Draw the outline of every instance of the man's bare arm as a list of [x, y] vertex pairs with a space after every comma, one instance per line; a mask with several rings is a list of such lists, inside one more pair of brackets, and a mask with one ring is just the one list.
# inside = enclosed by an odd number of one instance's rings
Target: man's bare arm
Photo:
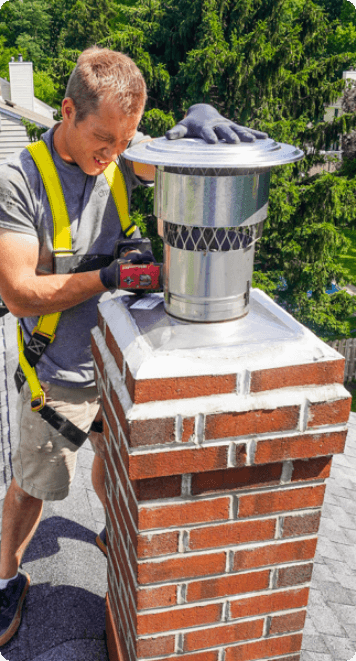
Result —
[[[125, 161], [128, 166], [136, 175], [141, 180], [150, 182], [154, 181], [156, 168], [154, 165], [147, 164], [130, 161], [126, 158]], [[147, 138], [147, 139], [140, 141], [139, 145], [140, 144], [152, 141], [152, 138]]]
[[26, 234], [0, 229], [0, 294], [10, 311], [17, 317], [36, 316], [66, 310], [89, 299], [96, 294], [106, 291], [100, 279], [99, 271], [86, 272], [64, 275], [40, 275], [36, 273], [39, 251], [39, 243], [37, 238]]
[[[132, 162], [132, 168], [137, 177], [145, 181], [154, 181], [155, 177], [155, 171], [156, 169], [154, 165], [145, 164], [136, 162]], [[129, 161], [126, 162], [129, 163]]]

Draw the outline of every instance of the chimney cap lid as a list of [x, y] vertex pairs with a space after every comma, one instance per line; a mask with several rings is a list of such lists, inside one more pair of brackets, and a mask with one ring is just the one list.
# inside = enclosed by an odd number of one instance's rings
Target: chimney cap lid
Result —
[[123, 156], [129, 160], [136, 161], [141, 163], [180, 168], [204, 168], [233, 169], [238, 173], [250, 168], [257, 170], [295, 162], [303, 158], [305, 152], [289, 144], [278, 143], [272, 139], [257, 140], [252, 143], [229, 144], [222, 140], [215, 144], [209, 144], [198, 138], [185, 138], [174, 140], [169, 140], [163, 136], [152, 141], [138, 143], [125, 151]]

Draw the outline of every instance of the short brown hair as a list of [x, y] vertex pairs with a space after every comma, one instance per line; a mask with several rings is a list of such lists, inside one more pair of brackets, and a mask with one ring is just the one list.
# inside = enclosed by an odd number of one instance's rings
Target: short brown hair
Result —
[[134, 115], [143, 109], [147, 96], [146, 84], [140, 71], [134, 62], [127, 56], [120, 52], [113, 51], [107, 48], [101, 48], [94, 46], [84, 51], [79, 57], [76, 65], [70, 76], [66, 90], [66, 97], [72, 98], [76, 111], [76, 123], [83, 121], [90, 114], [95, 114], [98, 110], [99, 105], [104, 97], [116, 101], [126, 116]]

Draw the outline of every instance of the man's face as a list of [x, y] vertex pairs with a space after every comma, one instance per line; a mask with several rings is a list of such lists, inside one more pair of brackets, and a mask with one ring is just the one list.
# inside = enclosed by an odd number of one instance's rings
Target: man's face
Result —
[[85, 120], [76, 124], [75, 119], [76, 113], [74, 105], [71, 99], [65, 99], [62, 104], [63, 122], [64, 133], [62, 147], [60, 154], [66, 162], [75, 162], [87, 175], [100, 175], [111, 162], [117, 159], [118, 155], [125, 151], [129, 142], [134, 136], [142, 115], [141, 111], [131, 117], [126, 117], [117, 107], [116, 103], [103, 100], [100, 105], [97, 113], [88, 115]]

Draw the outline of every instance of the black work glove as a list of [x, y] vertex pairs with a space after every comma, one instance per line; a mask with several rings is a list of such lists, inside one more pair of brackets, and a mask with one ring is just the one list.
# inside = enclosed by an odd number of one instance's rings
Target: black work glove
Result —
[[247, 128], [239, 125], [225, 118], [214, 108], [207, 104], [195, 104], [188, 109], [186, 117], [174, 127], [165, 133], [166, 138], [172, 140], [187, 137], [194, 137], [201, 138], [210, 144], [216, 143], [223, 138], [227, 143], [253, 142], [257, 139], [267, 139], [268, 135], [266, 133]]
[[109, 290], [120, 288], [120, 267], [123, 263], [142, 264], [157, 263], [150, 249], [143, 252], [130, 252], [120, 258], [115, 260], [107, 267], [102, 268], [99, 273], [102, 284]]

